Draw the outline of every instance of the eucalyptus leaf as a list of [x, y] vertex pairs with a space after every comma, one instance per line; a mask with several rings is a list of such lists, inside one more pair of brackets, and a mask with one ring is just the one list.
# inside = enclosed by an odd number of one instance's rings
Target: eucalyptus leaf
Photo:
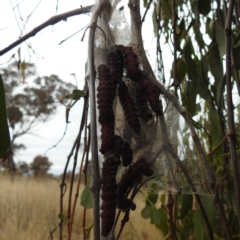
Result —
[[89, 188], [91, 182], [91, 178], [90, 177], [81, 195], [80, 202], [80, 206], [81, 204], [84, 208], [88, 209], [93, 208], [93, 203], [92, 194]]
[[181, 219], [185, 218], [185, 217], [192, 208], [193, 201], [193, 197], [192, 194], [184, 194], [182, 200], [182, 205], [181, 207], [179, 219]]
[[200, 210], [197, 210], [194, 214], [193, 221], [194, 225], [194, 229], [195, 239], [198, 240], [203, 240], [204, 238], [204, 228], [203, 230], [204, 223], [203, 223], [201, 214]]
[[165, 238], [167, 236], [169, 231], [168, 226], [168, 218], [167, 214], [163, 208], [159, 208], [158, 211], [160, 220], [160, 224], [159, 228], [163, 234]]
[[69, 98], [75, 100], [79, 100], [82, 96], [83, 98], [85, 94], [84, 91], [76, 89], [74, 89], [72, 93], [66, 96], [66, 98]]
[[215, 35], [218, 45], [218, 46], [220, 57], [221, 59], [225, 54], [225, 32], [223, 28], [217, 23], [215, 23]]
[[163, 11], [163, 18], [170, 19], [171, 19], [172, 15], [172, 1], [170, 0], [160, 0], [162, 9]]
[[209, 0], [200, 0], [198, 1], [197, 2], [197, 6], [199, 13], [205, 16], [208, 15], [209, 11], [210, 13], [211, 7], [211, 1]]
[[3, 82], [1, 74], [0, 75], [0, 114], [0, 124], [1, 128], [0, 143], [0, 159], [6, 159], [7, 157], [7, 151], [10, 147], [11, 144], [9, 131], [7, 118], [6, 109], [5, 93], [4, 88]]

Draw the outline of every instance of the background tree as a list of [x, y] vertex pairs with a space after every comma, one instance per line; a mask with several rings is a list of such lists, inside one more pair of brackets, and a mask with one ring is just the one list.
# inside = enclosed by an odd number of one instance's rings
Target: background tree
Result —
[[[22, 62], [13, 62], [6, 68], [0, 70], [1, 73], [4, 80], [4, 84], [6, 99], [7, 111], [8, 119], [11, 130], [12, 151], [15, 155], [17, 151], [26, 147], [22, 144], [16, 144], [16, 139], [26, 134], [33, 134], [38, 125], [47, 121], [56, 113], [57, 107], [56, 103], [62, 102], [65, 96], [66, 96], [75, 88], [72, 84], [63, 82], [58, 76], [54, 75], [41, 77], [37, 76], [36, 68], [34, 64]], [[16, 167], [13, 159], [4, 163], [5, 166], [10, 168], [11, 171], [14, 171]]]
[[51, 161], [50, 163], [48, 157], [43, 156], [39, 155], [37, 156], [36, 156], [31, 164], [30, 163], [30, 168], [33, 172], [34, 176], [39, 177], [43, 177], [47, 175], [47, 173], [49, 170], [52, 164]]

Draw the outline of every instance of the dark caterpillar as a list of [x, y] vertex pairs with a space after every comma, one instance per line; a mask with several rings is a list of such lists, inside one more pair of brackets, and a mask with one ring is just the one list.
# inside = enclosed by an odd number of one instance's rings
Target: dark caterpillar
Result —
[[139, 117], [147, 121], [151, 119], [153, 116], [152, 117], [152, 112], [149, 108], [148, 105], [147, 90], [149, 81], [143, 78], [141, 78], [141, 79], [137, 85], [136, 92], [136, 98], [138, 109], [138, 111]]
[[154, 173], [153, 172], [150, 168], [148, 163], [143, 159], [139, 159], [135, 164], [130, 166], [128, 170], [122, 177], [119, 183], [118, 184], [117, 203], [117, 208], [124, 209], [129, 209], [135, 210], [136, 206], [135, 205], [131, 200], [126, 198], [126, 196], [125, 196], [129, 188], [133, 185], [135, 180], [142, 174], [144, 174], [146, 176], [150, 176]]
[[133, 129], [134, 132], [139, 133], [141, 127], [137, 112], [136, 105], [133, 99], [129, 93], [128, 89], [124, 82], [122, 81], [119, 86], [118, 91], [119, 99], [123, 109], [124, 110], [125, 118], [127, 121], [131, 129]]
[[148, 100], [150, 105], [152, 109], [156, 114], [161, 116], [163, 114], [161, 101], [159, 99], [160, 91], [149, 81], [148, 80], [147, 94]]
[[116, 45], [117, 49], [120, 49], [123, 54], [125, 62], [126, 70], [127, 68], [128, 75], [131, 80], [135, 82], [138, 82], [140, 77], [140, 73], [138, 59], [137, 55], [136, 55], [132, 49], [132, 47], [126, 47], [122, 45]]
[[99, 123], [103, 124], [104, 123], [108, 123], [108, 121], [112, 121], [114, 120], [114, 116], [112, 110], [112, 106], [115, 96], [116, 88], [116, 84], [113, 83], [109, 68], [105, 65], [101, 64], [98, 68], [99, 80], [99, 85], [97, 89], [98, 93], [97, 94], [97, 100], [99, 112]]
[[114, 52], [109, 52], [106, 57], [107, 66], [109, 67], [112, 77], [113, 80], [116, 86], [122, 79], [123, 73], [123, 59], [122, 52], [118, 49]]
[[[111, 121], [110, 122], [110, 117], [108, 123], [105, 123], [101, 125], [101, 138], [102, 142], [100, 150], [101, 153], [104, 154], [111, 150], [112, 146], [113, 148], [114, 140], [114, 117], [115, 116], [111, 117]], [[112, 113], [113, 115], [113, 112]]]
[[107, 236], [110, 232], [113, 226], [115, 217], [116, 207], [117, 190], [116, 175], [117, 170], [118, 166], [120, 163], [119, 159], [117, 157], [116, 159], [114, 155], [109, 155], [105, 160], [103, 163], [102, 174], [102, 192], [101, 197], [103, 201], [101, 207], [102, 212], [100, 216], [101, 216], [102, 222], [102, 228], [101, 232], [102, 236]]
[[120, 136], [115, 135], [114, 140], [114, 146], [112, 150], [111, 151], [115, 156], [120, 157], [121, 155], [122, 159], [122, 163], [124, 167], [126, 167], [131, 164], [133, 157], [133, 152], [128, 142], [124, 141]]

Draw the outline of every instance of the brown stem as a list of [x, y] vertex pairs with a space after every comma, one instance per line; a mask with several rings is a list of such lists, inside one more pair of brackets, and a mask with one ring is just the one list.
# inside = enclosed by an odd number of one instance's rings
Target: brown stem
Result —
[[173, 77], [174, 81], [173, 83], [175, 91], [175, 95], [177, 96], [177, 90], [179, 83], [178, 85], [177, 72], [177, 36], [176, 29], [177, 19], [177, 15], [175, 9], [175, 4], [176, 6], [175, 0], [172, 0], [172, 19], [173, 35], [173, 40], [174, 50], [174, 54], [173, 71]]
[[232, 92], [231, 71], [231, 33], [232, 31], [231, 26], [233, 18], [234, 0], [230, 0], [229, 3], [229, 7], [227, 13], [227, 17], [225, 29], [225, 35], [226, 43], [225, 41], [226, 53], [226, 75], [227, 97], [227, 108], [228, 124], [229, 140], [230, 144], [231, 162], [233, 174], [234, 184], [237, 206], [236, 205], [239, 227], [240, 225], [240, 193], [239, 176], [237, 160], [236, 143], [236, 139], [234, 123], [234, 114], [232, 98]]
[[[63, 190], [66, 188], [65, 177], [66, 179], [66, 174], [70, 160], [74, 152], [75, 146], [76, 148], [77, 143], [78, 135], [69, 154], [67, 158], [67, 162], [66, 162], [63, 174], [61, 183], [60, 184], [60, 214], [63, 214], [63, 199], [65, 191]], [[59, 240], [62, 240], [63, 235], [62, 237], [63, 226], [62, 225], [63, 221], [61, 218], [59, 226]]]
[[152, 2], [152, 0], [150, 0], [146, 9], [142, 18], [141, 22], [143, 23], [145, 20], [145, 18], [150, 7]]
[[168, 192], [168, 202], [166, 208], [167, 206], [169, 219], [170, 231], [170, 236], [172, 240], [175, 240], [175, 228], [173, 220], [173, 210], [174, 202], [171, 191], [170, 189]]
[[137, 42], [138, 54], [140, 62], [143, 64], [144, 71], [146, 71], [153, 76], [154, 76], [154, 73], [151, 66], [148, 61], [147, 57], [146, 57], [143, 45], [143, 41], [141, 31], [141, 24], [140, 5], [140, 1], [136, 0], [129, 0], [129, 4], [128, 5], [130, 10], [131, 18], [131, 22], [132, 30], [135, 34], [135, 37]]
[[30, 38], [34, 36], [40, 31], [45, 28], [51, 25], [55, 25], [57, 23], [61, 21], [65, 21], [70, 17], [90, 12], [93, 5], [91, 5], [89, 6], [77, 9], [61, 14], [55, 16], [51, 18], [35, 28], [31, 31], [19, 39], [0, 51], [0, 56], [4, 55], [6, 53], [23, 42]]
[[[74, 165], [73, 169], [72, 174], [70, 189], [69, 197], [68, 212], [68, 216], [70, 219], [69, 224], [68, 235], [68, 239], [70, 240], [71, 238], [72, 229], [76, 203], [78, 196], [79, 188], [81, 177], [81, 171], [79, 171], [78, 180], [75, 196], [75, 199], [73, 204], [72, 213], [71, 210], [71, 202], [72, 190], [74, 181], [76, 164], [77, 164], [77, 158], [78, 152], [80, 145], [82, 131], [83, 131], [85, 125], [85, 130], [87, 126], [87, 122], [88, 108], [87, 109], [88, 101], [88, 97], [85, 97], [84, 100], [84, 104], [82, 117], [79, 132], [79, 137], [76, 148], [74, 159]], [[85, 155], [85, 151], [84, 151], [81, 163], [81, 167], [83, 163], [83, 159]]]

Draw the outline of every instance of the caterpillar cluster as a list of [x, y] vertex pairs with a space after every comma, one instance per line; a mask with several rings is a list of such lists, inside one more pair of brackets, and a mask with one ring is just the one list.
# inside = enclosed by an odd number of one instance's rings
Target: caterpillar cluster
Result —
[[[137, 56], [133, 51], [131, 47], [125, 47], [119, 44], [114, 51], [110, 51], [106, 56], [106, 64], [101, 64], [98, 68], [99, 85], [97, 89], [97, 101], [99, 112], [99, 116], [98, 120], [101, 125], [101, 144], [100, 151], [104, 156], [104, 160], [102, 170], [102, 192], [101, 196], [102, 200], [101, 210], [102, 226], [102, 235], [107, 236], [110, 232], [114, 224], [116, 207], [122, 209], [130, 209], [134, 210], [136, 206], [130, 199], [127, 199], [126, 194], [129, 188], [134, 184], [135, 180], [143, 174], [147, 176], [152, 175], [152, 171], [146, 161], [143, 159], [138, 160], [135, 164], [131, 165], [133, 158], [133, 152], [129, 143], [124, 140], [119, 136], [115, 135], [114, 128], [115, 119], [113, 109], [113, 104], [117, 89], [119, 99], [127, 122], [131, 129], [138, 135], [141, 130], [141, 125], [140, 118], [147, 121], [152, 118], [152, 109], [156, 114], [160, 115], [161, 106], [159, 103], [159, 93], [151, 83], [143, 75], [139, 68]], [[126, 76], [136, 83], [136, 96], [132, 97], [125, 82], [122, 79], [125, 68], [127, 73]], [[116, 173], [121, 160], [124, 167], [130, 166], [127, 173], [123, 175], [121, 180], [117, 185], [116, 180]], [[150, 105], [151, 109], [149, 108], [148, 104]]]
[[[122, 52], [124, 62], [123, 65], [126, 69], [127, 70], [127, 74], [131, 81], [136, 82], [136, 99], [138, 115], [142, 119], [147, 121], [153, 117], [152, 115], [151, 109], [156, 113], [158, 115], [162, 115], [162, 106], [160, 100], [159, 102], [159, 97], [160, 93], [150, 81], [143, 75], [141, 70], [139, 68], [139, 63], [137, 57], [132, 48], [133, 47], [126, 47], [122, 45], [116, 45], [115, 47]], [[150, 110], [148, 106], [148, 102], [151, 107], [151, 108]]]
[[134, 203], [129, 199], [127, 199], [126, 194], [129, 188], [131, 188], [134, 183], [136, 179], [138, 179], [141, 174], [143, 174], [146, 176], [151, 176], [153, 173], [149, 166], [149, 164], [142, 158], [135, 163], [135, 164], [130, 166], [128, 170], [122, 177], [118, 184], [117, 204], [117, 208], [124, 209], [128, 209], [135, 210], [136, 207]]

